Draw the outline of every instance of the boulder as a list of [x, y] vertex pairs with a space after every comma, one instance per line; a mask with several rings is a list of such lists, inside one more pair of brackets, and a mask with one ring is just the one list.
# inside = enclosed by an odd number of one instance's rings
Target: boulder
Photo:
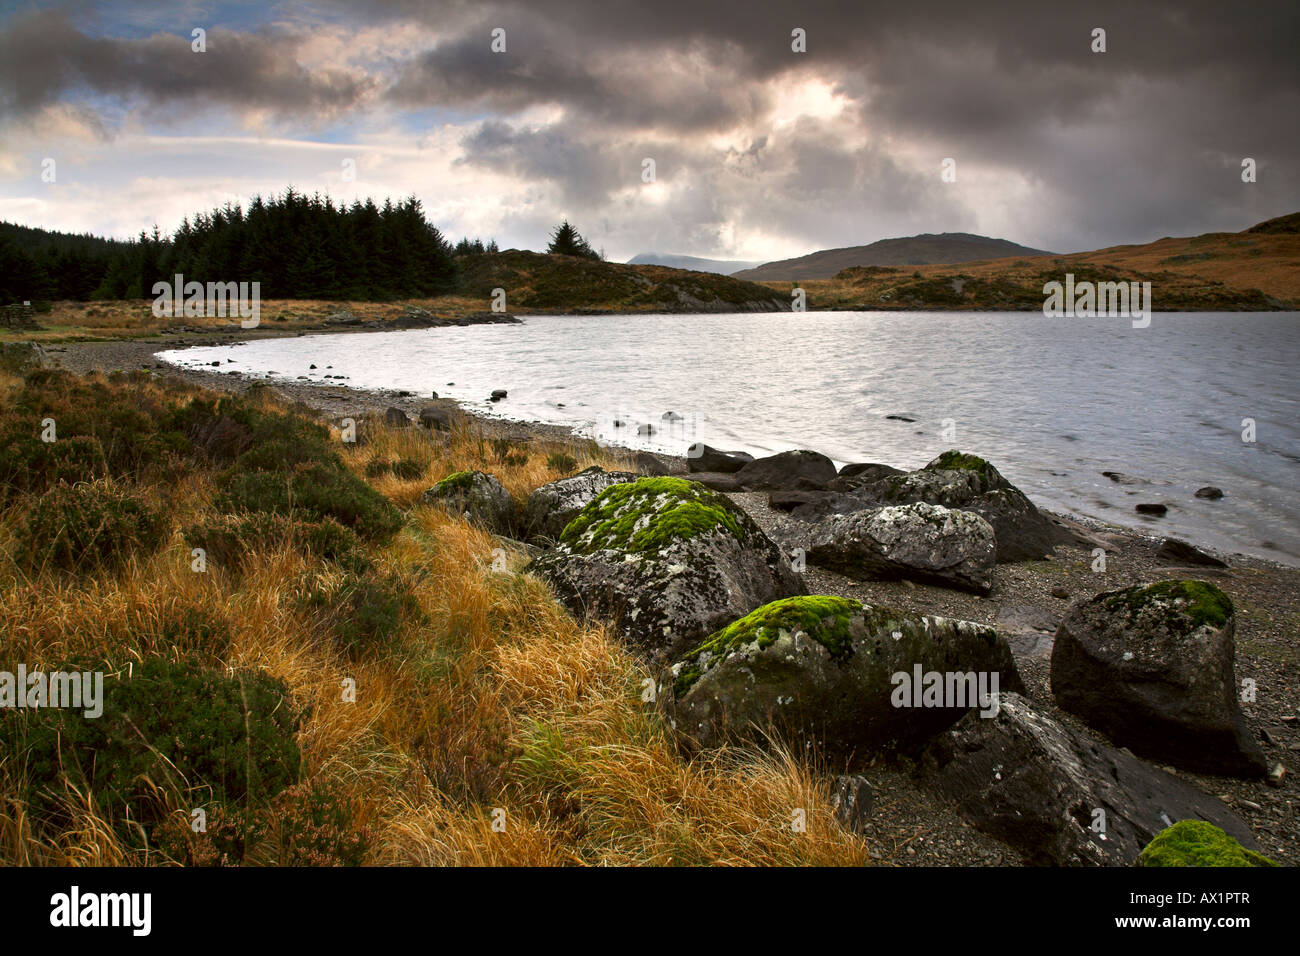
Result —
[[793, 450], [758, 459], [745, 464], [736, 473], [737, 479], [747, 490], [768, 490], [793, 488], [799, 478], [813, 483], [813, 487], [823, 487], [836, 477], [836, 469], [831, 459], [815, 451], [803, 450]]
[[1051, 685], [1057, 704], [1139, 755], [1197, 772], [1262, 777], [1268, 771], [1263, 753], [1245, 725], [1237, 699], [1239, 688], [1235, 675], [1234, 610], [1230, 599], [1214, 585], [1199, 581], [1168, 581], [1102, 593], [1071, 606], [1057, 631], [1051, 661]]
[[876, 463], [851, 463], [843, 466], [839, 471], [837, 477], [845, 479], [859, 479], [864, 482], [875, 481], [895, 475], [900, 475], [906, 473], [901, 470], [888, 465]]
[[770, 492], [768, 498], [768, 506], [774, 510], [790, 512], [799, 507], [822, 502], [829, 498], [831, 493], [822, 491], [792, 490], [779, 490]]
[[558, 539], [565, 526], [584, 508], [593, 501], [607, 488], [615, 484], [637, 480], [639, 476], [631, 472], [605, 471], [600, 466], [593, 466], [577, 474], [543, 485], [531, 493], [526, 503], [522, 528], [528, 538], [541, 538]]
[[865, 762], [878, 752], [921, 741], [955, 722], [971, 707], [995, 710], [999, 693], [1023, 689], [1008, 645], [993, 627], [868, 605], [837, 596], [792, 597], [769, 604], [717, 631], [671, 665], [666, 707], [689, 747], [714, 747], [732, 739], [760, 743], [775, 734], [800, 753], [808, 749], [836, 761]]
[[723, 492], [738, 492], [742, 489], [734, 474], [714, 472], [691, 472], [681, 476], [688, 480], [700, 483], [713, 490]]
[[995, 553], [994, 528], [979, 515], [923, 503], [917, 503], [829, 516], [811, 527], [806, 557], [808, 562], [834, 570], [858, 580], [905, 578], [959, 588], [985, 594], [991, 590]]
[[749, 516], [723, 496], [697, 483], [674, 477], [658, 477], [617, 484], [605, 490], [564, 528], [557, 546], [530, 565], [530, 570], [549, 582], [561, 600], [575, 613], [612, 622], [629, 644], [649, 657], [664, 660], [688, 647], [694, 646], [719, 628], [772, 600], [803, 592], [802, 580], [782, 553]]
[[695, 472], [735, 473], [746, 464], [755, 460], [753, 456], [740, 451], [722, 451], [701, 443], [695, 443], [689, 447], [686, 455], [688, 471]]
[[435, 406], [426, 406], [420, 410], [419, 417], [421, 425], [427, 429], [439, 431], [450, 431], [459, 421], [459, 415], [453, 410], [445, 407]]
[[494, 476], [475, 470], [458, 472], [447, 476], [422, 495], [422, 502], [439, 505], [494, 534], [513, 535], [516, 522], [516, 505], [510, 494]]
[[988, 720], [973, 711], [927, 746], [921, 762], [921, 782], [955, 801], [962, 816], [974, 826], [1016, 848], [1030, 865], [1129, 866], [1158, 832], [1183, 819], [1211, 821], [1247, 846], [1258, 848], [1249, 828], [1215, 797], [1120, 750], [1093, 741], [1056, 722], [1018, 693], [1003, 693], [997, 715]]
[[1188, 543], [1174, 538], [1164, 538], [1155, 555], [1161, 559], [1175, 564], [1200, 566], [1220, 568], [1228, 568], [1227, 563]]
[[663, 476], [674, 473], [674, 469], [654, 454], [646, 451], [637, 451], [635, 458], [635, 464], [639, 472], [644, 475]]
[[1168, 509], [1167, 505], [1160, 503], [1138, 503], [1135, 507], [1135, 511], [1141, 514], [1156, 516], [1163, 516], [1167, 513]]
[[954, 451], [947, 451], [918, 471], [887, 477], [863, 489], [862, 493], [872, 495], [884, 504], [924, 502], [976, 513], [985, 518], [994, 528], [998, 563], [1041, 559], [1053, 553], [1055, 536], [1052, 524], [1027, 498], [984, 459]]
[[1213, 486], [1205, 486], [1196, 490], [1194, 494], [1195, 497], [1208, 500], [1218, 500], [1224, 498], [1224, 492], [1220, 488]]
[[404, 428], [409, 426], [410, 422], [404, 410], [395, 406], [391, 406], [385, 410], [385, 423], [390, 426]]
[[874, 804], [874, 791], [868, 779], [861, 775], [840, 775], [832, 786], [831, 807], [838, 822], [848, 831], [861, 835], [867, 831], [867, 822]]

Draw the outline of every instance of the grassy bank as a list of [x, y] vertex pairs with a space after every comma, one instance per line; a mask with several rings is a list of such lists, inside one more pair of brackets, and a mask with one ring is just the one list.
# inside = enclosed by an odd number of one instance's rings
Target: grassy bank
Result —
[[[107, 379], [41, 371], [0, 377], [0, 670], [102, 667], [107, 673], [104, 724], [48, 709], [8, 711], [0, 719], [0, 860], [21, 865], [864, 863], [866, 846], [832, 820], [826, 777], [788, 755], [729, 750], [687, 761], [641, 690], [651, 674], [602, 628], [580, 625], [557, 605], [543, 584], [519, 571], [528, 558], [516, 548], [419, 499], [444, 475], [473, 467], [491, 471], [519, 501], [534, 487], [590, 464], [627, 466], [605, 451], [559, 443], [503, 448], [467, 424], [448, 434], [367, 425], [358, 444], [344, 443], [338, 430], [262, 394], [234, 400], [140, 374]], [[53, 418], [58, 440], [40, 442], [45, 420]], [[207, 814], [205, 834], [190, 826], [199, 807]], [[791, 827], [796, 809], [806, 811], [806, 833]], [[94, 723], [96, 758], [82, 743]], [[203, 547], [206, 567], [196, 571], [195, 547]]]

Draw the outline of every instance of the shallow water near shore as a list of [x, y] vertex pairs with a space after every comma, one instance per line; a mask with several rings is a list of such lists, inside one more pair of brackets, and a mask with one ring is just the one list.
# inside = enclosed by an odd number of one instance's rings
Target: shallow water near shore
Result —
[[[507, 418], [564, 425], [606, 442], [682, 455], [693, 440], [761, 455], [792, 448], [813, 448], [840, 462], [875, 461], [913, 469], [951, 447], [985, 456], [1041, 506], [1187, 539], [1198, 544], [1300, 564], [1300, 424], [1295, 373], [1300, 366], [1300, 313], [1156, 313], [1148, 328], [1134, 329], [1128, 319], [1048, 319], [1033, 313], [838, 313], [530, 316], [521, 323], [358, 334], [312, 335], [161, 352], [159, 358], [186, 368], [212, 367], [276, 381], [308, 380], [365, 389], [400, 389], [458, 399], [474, 409]], [[1163, 519], [1135, 514], [1135, 503], [1167, 504]], [[1193, 497], [1204, 484], [1222, 488], [1226, 497], [1214, 502]], [[1254, 419], [1255, 442], [1243, 441], [1243, 419]], [[507, 388], [507, 399], [490, 404], [489, 394]], [[1106, 478], [1103, 471], [1124, 473], [1124, 484]], [[653, 426], [654, 435], [637, 436], [640, 425]]]

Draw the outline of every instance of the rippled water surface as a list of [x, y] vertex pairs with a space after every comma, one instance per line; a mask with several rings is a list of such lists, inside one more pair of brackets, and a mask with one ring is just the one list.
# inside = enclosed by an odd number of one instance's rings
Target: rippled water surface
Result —
[[[1197, 543], [1300, 563], [1300, 503], [1296, 494], [1300, 449], [1296, 379], [1300, 361], [1300, 314], [1156, 314], [1148, 328], [1135, 330], [1127, 319], [1049, 319], [1027, 313], [776, 313], [772, 314], [527, 317], [522, 325], [489, 325], [384, 333], [305, 336], [162, 353], [162, 358], [188, 367], [211, 364], [286, 381], [342, 374], [350, 387], [438, 392], [510, 418], [566, 424], [600, 440], [679, 453], [694, 439], [759, 455], [797, 447], [817, 449], [840, 462], [871, 461], [916, 468], [951, 446], [983, 455], [1042, 506], [1185, 537]], [[1132, 511], [1138, 502], [1165, 502], [1169, 515], [1146, 520]], [[1194, 490], [1210, 483], [1226, 491], [1219, 502], [1195, 499]], [[494, 388], [508, 388], [509, 398], [492, 406], [485, 400]], [[1254, 419], [1256, 442], [1243, 442], [1243, 419]], [[1113, 483], [1102, 471], [1123, 472], [1139, 483]], [[653, 424], [655, 436], [637, 438], [640, 424]], [[670, 410], [684, 420], [663, 421]]]

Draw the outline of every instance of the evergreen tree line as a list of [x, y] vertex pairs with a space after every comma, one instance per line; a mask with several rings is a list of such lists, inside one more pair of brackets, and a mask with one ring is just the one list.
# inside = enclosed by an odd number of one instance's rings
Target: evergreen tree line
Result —
[[[289, 191], [268, 201], [256, 196], [246, 210], [235, 203], [186, 219], [170, 237], [156, 228], [130, 242], [59, 233], [0, 222], [0, 302], [153, 298], [153, 284], [183, 275], [186, 282], [260, 282], [262, 298], [321, 299], [372, 301], [430, 297], [455, 291], [459, 274], [457, 258], [498, 252], [496, 241], [464, 238], [453, 247], [425, 218], [419, 200], [412, 196], [396, 204], [389, 200], [379, 207], [372, 200], [337, 206], [332, 199]], [[547, 252], [601, 259], [567, 220], [554, 231]]]

